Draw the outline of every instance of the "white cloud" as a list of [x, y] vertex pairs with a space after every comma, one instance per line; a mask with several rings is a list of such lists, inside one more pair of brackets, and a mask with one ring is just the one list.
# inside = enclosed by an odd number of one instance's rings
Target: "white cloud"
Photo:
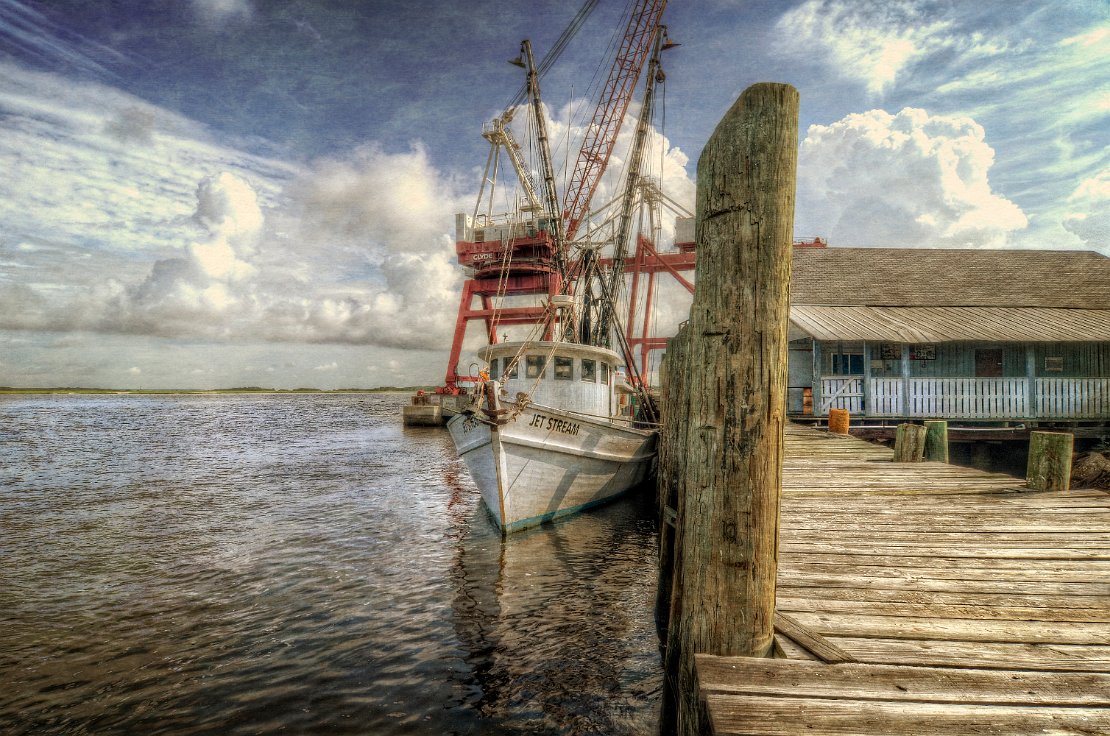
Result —
[[314, 370], [323, 372], [330, 371], [334, 371], [338, 369], [338, 364], [336, 361], [332, 361], [332, 362], [315, 366]]
[[994, 150], [986, 143], [984, 129], [969, 117], [930, 115], [922, 109], [906, 108], [893, 115], [882, 110], [850, 115], [828, 126], [812, 125], [800, 149], [797, 206], [799, 235], [821, 235], [840, 245], [877, 246], [1004, 247], [1009, 234], [1027, 227], [1027, 218], [1017, 205], [992, 191], [987, 175], [994, 161]]
[[136, 376], [142, 373], [141, 369], [135, 366], [131, 366], [127, 371], [127, 373], [133, 376]]
[[227, 340], [253, 339], [439, 347], [448, 339], [457, 304], [460, 270], [454, 263], [452, 231], [455, 211], [466, 208], [455, 196], [456, 183], [436, 170], [420, 147], [392, 155], [370, 145], [342, 161], [321, 161], [310, 169], [300, 169], [209, 142], [202, 126], [103, 85], [68, 80], [0, 64], [6, 75], [0, 99], [0, 199], [0, 329], [84, 330]]
[[[825, 56], [842, 75], [864, 82], [869, 93], [877, 95], [891, 87], [902, 72], [925, 57], [955, 44], [951, 20], [935, 18], [929, 3], [906, 0], [808, 0], [781, 16], [776, 26], [782, 37], [789, 40], [782, 53], [811, 58]], [[980, 38], [964, 42], [980, 49], [980, 53], [992, 53]]]
[[1063, 226], [1082, 240], [1087, 247], [1110, 255], [1110, 169], [1105, 169], [1095, 176], [1082, 181], [1068, 199], [1068, 208], [1063, 220]]
[[[231, 145], [212, 143], [206, 130], [194, 122], [102, 84], [68, 81], [56, 75], [32, 72], [0, 61], [0, 164], [6, 175], [0, 178], [0, 219], [5, 229], [0, 246], [10, 237], [48, 242], [50, 246], [103, 256], [148, 257], [174, 251], [182, 246], [182, 225], [190, 216], [193, 191], [200, 180], [222, 169], [251, 180], [263, 206], [273, 204], [283, 184], [298, 168], [275, 160], [249, 155]], [[64, 274], [49, 274], [69, 281], [82, 275], [67, 267]], [[93, 278], [99, 263], [87, 264], [83, 273]], [[106, 270], [115, 273], [117, 264], [110, 263]]]
[[298, 179], [290, 190], [289, 206], [264, 215], [248, 182], [227, 172], [204, 180], [198, 188], [195, 221], [203, 223], [209, 237], [186, 246], [184, 255], [156, 262], [143, 282], [116, 292], [100, 328], [135, 333], [185, 335], [224, 339], [259, 339], [296, 342], [342, 342], [413, 347], [442, 345], [449, 334], [457, 304], [460, 270], [453, 262], [452, 240], [441, 230], [452, 221], [450, 202], [421, 151], [390, 156], [375, 149], [347, 164], [326, 162]]
[[[0, 181], [0, 215], [12, 236], [0, 236], [0, 329], [67, 331], [219, 341], [325, 342], [413, 349], [443, 349], [451, 339], [463, 274], [454, 254], [454, 214], [472, 209], [474, 180], [461, 182], [436, 169], [421, 146], [392, 154], [375, 145], [363, 146], [342, 159], [325, 159], [301, 169], [211, 143], [201, 125], [105, 86], [9, 67], [11, 74], [0, 93], [0, 161], [12, 174]], [[650, 173], [663, 179], [667, 193], [692, 206], [694, 185], [685, 172], [686, 155], [668, 146], [666, 157], [649, 156]], [[619, 185], [617, 174], [632, 138], [634, 106], [593, 205], [612, 199]], [[584, 122], [569, 123], [569, 105], [553, 124], [553, 138], [581, 137]], [[669, 238], [674, 222], [663, 221], [663, 242]]]
[[204, 22], [214, 26], [231, 21], [243, 21], [252, 17], [255, 8], [250, 0], [192, 0], [192, 4], [195, 14]]
[[114, 117], [105, 122], [105, 132], [115, 138], [122, 143], [148, 144], [152, 143], [157, 120], [156, 115], [152, 109], [138, 106], [124, 107], [117, 110]]
[[1104, 51], [1107, 43], [1110, 42], [1110, 26], [1101, 26], [1077, 35], [1066, 38], [1060, 42], [1060, 46], [1077, 46], [1092, 54], [1101, 53], [1100, 49]]

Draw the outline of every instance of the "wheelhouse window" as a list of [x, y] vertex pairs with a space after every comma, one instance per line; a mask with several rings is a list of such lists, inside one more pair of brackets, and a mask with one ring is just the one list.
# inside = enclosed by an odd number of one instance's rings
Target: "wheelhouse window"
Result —
[[526, 378], [534, 379], [537, 378], [544, 378], [546, 373], [546, 363], [545, 356], [539, 355], [530, 355], [526, 357]]
[[503, 358], [503, 374], [504, 378], [518, 378], [518, 367], [519, 363], [513, 363], [514, 359], [510, 357]]
[[499, 361], [496, 359], [494, 359], [489, 362], [488, 375], [491, 380], [496, 380], [498, 377], [498, 373]]
[[602, 383], [609, 384], [609, 373], [610, 375], [609, 366], [607, 363], [602, 362], [599, 364], [600, 372], [600, 380]]
[[596, 363], [593, 359], [583, 359], [581, 362], [581, 380], [585, 382], [596, 382], [597, 378]]
[[573, 380], [573, 358], [556, 356], [554, 359], [554, 380]]

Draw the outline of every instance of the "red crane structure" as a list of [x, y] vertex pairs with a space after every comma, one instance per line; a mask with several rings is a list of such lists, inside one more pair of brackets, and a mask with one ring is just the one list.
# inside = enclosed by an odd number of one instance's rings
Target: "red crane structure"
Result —
[[636, 81], [639, 77], [656, 34], [661, 16], [666, 4], [665, 0], [640, 0], [630, 15], [626, 29], [592, 119], [588, 126], [564, 200], [563, 216], [567, 242], [573, 239], [588, 212], [589, 205], [602, 175], [606, 169], [620, 128], [632, 98]]
[[[522, 58], [513, 62], [528, 69], [528, 90], [543, 161], [543, 184], [537, 188], [521, 159], [520, 148], [507, 127], [513, 108], [487, 126], [482, 133], [492, 145], [479, 198], [472, 215], [460, 214], [456, 220], [456, 250], [460, 264], [467, 268], [445, 379], [441, 393], [459, 394], [461, 383], [477, 382], [481, 377], [460, 370], [459, 361], [468, 324], [480, 320], [491, 344], [498, 342], [498, 328], [511, 325], [542, 326], [542, 339], [552, 339], [558, 320], [551, 307], [551, 297], [571, 293], [586, 271], [581, 262], [570, 257], [570, 243], [588, 216], [590, 202], [605, 171], [643, 66], [654, 43], [659, 52], [660, 19], [667, 0], [636, 0], [582, 145], [559, 213], [540, 100], [538, 76], [527, 40], [522, 45]], [[514, 214], [494, 215], [492, 203], [500, 152], [505, 151], [528, 199]], [[667, 267], [677, 254], [665, 254], [661, 261], [649, 242], [640, 236], [631, 271], [634, 292], [641, 272], [649, 274], [649, 292], [656, 270], [692, 267], [692, 254]], [[542, 305], [508, 306], [510, 299], [545, 295]], [[630, 318], [626, 343], [641, 347], [646, 360], [646, 334], [633, 338]], [[620, 259], [596, 261], [604, 267], [621, 269]], [[480, 210], [487, 183], [489, 187], [489, 203], [484, 213]], [[662, 76], [655, 63], [650, 74]], [[615, 250], [623, 255], [623, 245]]]

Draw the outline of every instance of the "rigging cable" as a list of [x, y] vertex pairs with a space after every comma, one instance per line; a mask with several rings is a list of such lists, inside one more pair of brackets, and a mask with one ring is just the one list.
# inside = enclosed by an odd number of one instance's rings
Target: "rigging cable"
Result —
[[[537, 72], [541, 77], [555, 63], [562, 54], [566, 47], [584, 24], [586, 20], [596, 7], [598, 0], [585, 0], [585, 1], [568, 26], [559, 37], [554, 45], [542, 59], [537, 67]], [[526, 81], [517, 92], [506, 107], [506, 110], [516, 107], [523, 103], [528, 93], [528, 86]]]

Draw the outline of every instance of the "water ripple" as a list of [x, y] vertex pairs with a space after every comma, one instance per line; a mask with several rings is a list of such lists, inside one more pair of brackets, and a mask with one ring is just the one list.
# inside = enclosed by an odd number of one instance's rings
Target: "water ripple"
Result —
[[630, 734], [651, 732], [661, 683], [651, 615], [655, 538], [644, 502], [629, 500], [571, 520], [499, 539], [444, 431], [402, 428], [397, 418], [403, 397], [362, 395], [134, 396], [0, 396], [0, 682], [0, 733], [252, 734], [272, 732], [390, 734]]

